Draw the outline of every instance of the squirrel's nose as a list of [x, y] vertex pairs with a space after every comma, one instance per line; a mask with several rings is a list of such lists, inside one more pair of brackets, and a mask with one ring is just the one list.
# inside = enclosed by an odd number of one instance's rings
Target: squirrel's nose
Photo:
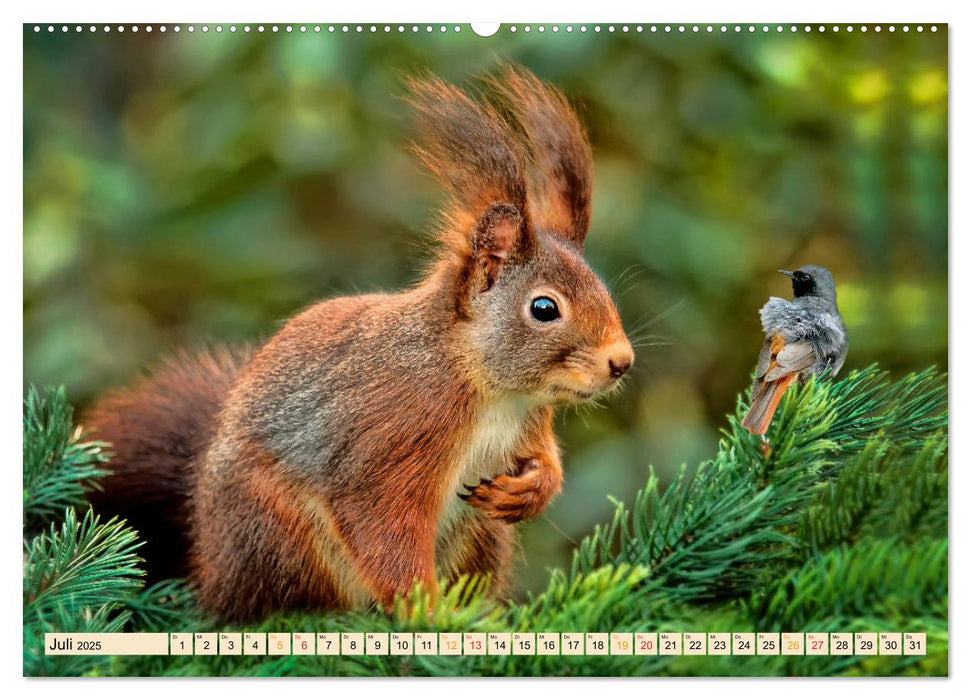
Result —
[[633, 350], [629, 342], [624, 336], [620, 339], [616, 340], [606, 347], [601, 350], [601, 357], [607, 358], [607, 366], [610, 378], [614, 380], [619, 379], [631, 368], [634, 358]]
[[629, 355], [625, 357], [611, 358], [608, 362], [611, 378], [618, 379], [624, 375], [629, 369], [632, 363], [632, 359]]

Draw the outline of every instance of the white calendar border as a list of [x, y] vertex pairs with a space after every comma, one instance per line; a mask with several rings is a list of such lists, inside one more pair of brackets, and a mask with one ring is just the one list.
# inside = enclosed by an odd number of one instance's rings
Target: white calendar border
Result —
[[[264, 9], [228, 2], [204, 3], [172, 0], [152, 6], [112, 0], [35, 2], [4, 7], [6, 36], [2, 44], [4, 81], [0, 88], [12, 104], [4, 113], [4, 194], [7, 232], [22, 231], [22, 175], [15, 173], [22, 160], [22, 23], [29, 21], [119, 21], [136, 22], [277, 19], [344, 21], [480, 21], [639, 22], [895, 22], [906, 21], [961, 22], [951, 27], [950, 122], [967, 121], [971, 91], [969, 25], [955, 2], [932, 0], [854, 4], [839, 0], [805, 0], [800, 7], [780, 6], [777, 1], [756, 1], [634, 4], [620, 0], [603, 0], [571, 6], [549, 0], [527, 3], [505, 0], [474, 6], [441, 0], [408, 3], [360, 0], [354, 3], [323, 5], [307, 1], [279, 0]], [[22, 391], [23, 344], [17, 341], [0, 349], [6, 367], [21, 368], [0, 376], [4, 458], [8, 465], [21, 458], [20, 403], [11, 398]], [[951, 231], [971, 231], [968, 203], [954, 196], [957, 191], [971, 191], [969, 137], [952, 128], [948, 142], [951, 154]], [[22, 331], [22, 239], [14, 234], [0, 237], [3, 246], [4, 328]], [[429, 693], [461, 696], [462, 700], [495, 699], [496, 685], [459, 679], [412, 679], [395, 687], [397, 697], [428, 699]], [[950, 421], [957, 420], [959, 428], [951, 434], [952, 464], [965, 464], [969, 455], [968, 404], [971, 387], [969, 371], [953, 366]], [[146, 691], [143, 679], [83, 680], [57, 679], [57, 696], [101, 700], [108, 696], [130, 698]], [[949, 642], [952, 678], [961, 677], [961, 683], [935, 683], [935, 697], [959, 697], [955, 689], [966, 686], [967, 671], [952, 664], [967, 654], [962, 635], [953, 631], [966, 629], [968, 605], [953, 595], [950, 607]], [[969, 275], [953, 275], [952, 304], [961, 327], [950, 336], [949, 349], [955, 357], [967, 355], [971, 299]], [[20, 475], [8, 468], [3, 490], [10, 502], [0, 513], [9, 544], [8, 561], [13, 561], [14, 534], [20, 527]], [[824, 688], [812, 682], [784, 682], [787, 699], [817, 699], [820, 692], [832, 693], [834, 686], [860, 693], [859, 681], [830, 679]], [[22, 679], [22, 635], [9, 630], [0, 639], [4, 677]], [[968, 580], [967, 537], [958, 537], [950, 541], [951, 579]], [[22, 606], [20, 566], [6, 566], [0, 584], [9, 606]], [[948, 265], [955, 271], [967, 270], [970, 263], [968, 236], [953, 236]], [[903, 684], [893, 679], [871, 679], [885, 696], [912, 697], [914, 678]], [[213, 679], [183, 679], [176, 692], [213, 693]], [[234, 697], [265, 697], [266, 685], [232, 681]], [[569, 686], [544, 679], [565, 695], [597, 693], [596, 681]], [[512, 679], [503, 684], [502, 692], [536, 693], [538, 681]], [[678, 693], [689, 686], [712, 689], [710, 679], [655, 679], [650, 682], [679, 683]], [[765, 688], [765, 681], [742, 679], [731, 682], [732, 689], [742, 695]], [[949, 508], [953, 532], [968, 532], [968, 517], [965, 510]], [[967, 478], [961, 469], [953, 469], [949, 486], [967, 496]], [[31, 678], [29, 693], [36, 697], [44, 682]], [[366, 680], [330, 679], [329, 683], [360, 683]], [[18, 623], [19, 615], [8, 615], [8, 627]]]

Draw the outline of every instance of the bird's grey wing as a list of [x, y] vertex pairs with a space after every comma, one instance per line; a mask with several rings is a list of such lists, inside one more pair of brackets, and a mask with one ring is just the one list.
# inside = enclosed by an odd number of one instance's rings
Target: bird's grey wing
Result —
[[757, 379], [761, 379], [769, 369], [771, 362], [771, 354], [772, 338], [767, 336], [761, 349], [755, 375]]
[[777, 353], [775, 360], [775, 364], [765, 375], [764, 381], [773, 381], [793, 373], [799, 372], [813, 365], [818, 360], [811, 343], [807, 341], [796, 341], [788, 344]]

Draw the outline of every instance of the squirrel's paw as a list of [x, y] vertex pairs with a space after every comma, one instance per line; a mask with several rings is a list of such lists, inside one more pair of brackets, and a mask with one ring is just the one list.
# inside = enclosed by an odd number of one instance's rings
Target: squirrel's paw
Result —
[[560, 477], [558, 470], [546, 468], [540, 460], [534, 458], [520, 461], [517, 474], [503, 474], [491, 479], [482, 479], [478, 485], [471, 486], [465, 485], [467, 492], [459, 492], [458, 496], [490, 518], [514, 523], [534, 517], [540, 513], [555, 494], [559, 491]]

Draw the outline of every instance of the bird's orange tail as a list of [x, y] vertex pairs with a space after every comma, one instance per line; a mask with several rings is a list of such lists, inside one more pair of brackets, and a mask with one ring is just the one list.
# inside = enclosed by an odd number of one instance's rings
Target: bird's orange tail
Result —
[[764, 435], [767, 430], [780, 401], [785, 392], [796, 377], [798, 373], [792, 373], [772, 382], [763, 383], [753, 398], [751, 407], [742, 421], [742, 426], [755, 435]]

